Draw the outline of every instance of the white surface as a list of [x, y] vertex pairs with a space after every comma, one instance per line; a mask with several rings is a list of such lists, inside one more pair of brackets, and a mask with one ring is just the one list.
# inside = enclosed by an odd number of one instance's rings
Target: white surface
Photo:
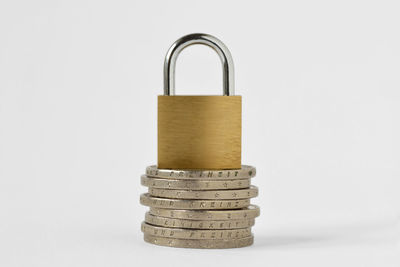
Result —
[[[399, 266], [400, 172], [400, 64], [399, 5], [397, 1], [152, 1], [3, 1], [0, 7], [0, 266], [300, 266]], [[146, 190], [138, 180], [146, 166], [156, 162], [156, 96], [162, 93], [162, 64], [167, 49], [178, 37], [193, 32], [206, 32], [221, 38], [230, 49], [235, 60], [237, 93], [243, 95], [243, 162], [257, 167], [259, 173], [253, 181], [260, 189], [260, 196], [253, 201], [262, 207], [262, 216], [257, 219], [254, 230], [256, 241], [251, 248], [217, 251], [173, 249], [148, 245], [142, 241], [140, 227], [146, 208], [139, 205], [139, 195]], [[221, 71], [217, 54], [205, 47], [190, 47], [182, 53], [177, 65], [177, 93], [219, 94], [221, 90]]]

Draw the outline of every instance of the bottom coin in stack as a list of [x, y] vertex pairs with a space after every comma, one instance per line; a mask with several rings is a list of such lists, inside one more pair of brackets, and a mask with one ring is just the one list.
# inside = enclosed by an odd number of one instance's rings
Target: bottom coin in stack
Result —
[[175, 228], [171, 228], [156, 226], [143, 222], [141, 226], [141, 229], [144, 234], [147, 234], [160, 237], [167, 237], [181, 239], [237, 239], [246, 237], [251, 236], [251, 229], [250, 227], [238, 229], [219, 230], [187, 229]]
[[168, 237], [160, 237], [144, 233], [144, 240], [149, 243], [157, 245], [164, 246], [183, 248], [194, 248], [213, 249], [236, 248], [244, 247], [249, 246], [253, 244], [254, 239], [252, 235], [246, 237], [235, 239], [230, 239], [226, 240], [222, 239], [211, 239], [213, 240], [205, 239], [179, 239]]

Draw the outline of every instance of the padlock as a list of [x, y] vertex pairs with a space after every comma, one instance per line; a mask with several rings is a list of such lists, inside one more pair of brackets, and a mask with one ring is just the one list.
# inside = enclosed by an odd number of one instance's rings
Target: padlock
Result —
[[[208, 169], [212, 170], [233, 169], [241, 169], [241, 126], [242, 100], [241, 96], [234, 95], [234, 67], [232, 57], [229, 50], [218, 38], [205, 34], [190, 34], [176, 41], [170, 48], [167, 53], [164, 64], [164, 95], [158, 96], [158, 169]], [[221, 60], [223, 69], [223, 95], [205, 95], [199, 96], [175, 95], [175, 66], [178, 55], [184, 48], [194, 44], [202, 44], [210, 47], [217, 52]]]

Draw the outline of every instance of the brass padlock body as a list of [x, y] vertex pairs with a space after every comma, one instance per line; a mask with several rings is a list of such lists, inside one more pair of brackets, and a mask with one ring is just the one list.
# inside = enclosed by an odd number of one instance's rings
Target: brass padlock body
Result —
[[158, 168], [171, 169], [241, 169], [241, 128], [242, 100], [241, 96], [194, 96], [174, 95], [172, 96], [162, 95], [158, 97]]

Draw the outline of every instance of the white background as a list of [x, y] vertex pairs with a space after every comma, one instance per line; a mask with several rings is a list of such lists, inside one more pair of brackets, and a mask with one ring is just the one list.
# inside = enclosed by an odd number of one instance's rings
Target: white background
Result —
[[[400, 181], [400, 34], [400, 4], [395, 1], [128, 1], [6, 1], [0, 1], [0, 266], [317, 266], [400, 266]], [[156, 96], [162, 93], [162, 65], [166, 51], [177, 38], [192, 32], [204, 32], [218, 36], [230, 49], [235, 61], [237, 94], [243, 95], [243, 163], [257, 166], [258, 175], [253, 181], [260, 189], [260, 196], [253, 201], [263, 210], [254, 227], [255, 244], [248, 248], [216, 251], [164, 248], [143, 243], [140, 227], [146, 208], [139, 204], [139, 194], [146, 191], [139, 179], [146, 166], [156, 163]], [[218, 94], [222, 92], [221, 66], [217, 55], [208, 47], [194, 46], [185, 50], [179, 58], [177, 66], [177, 92], [183, 94]]]

